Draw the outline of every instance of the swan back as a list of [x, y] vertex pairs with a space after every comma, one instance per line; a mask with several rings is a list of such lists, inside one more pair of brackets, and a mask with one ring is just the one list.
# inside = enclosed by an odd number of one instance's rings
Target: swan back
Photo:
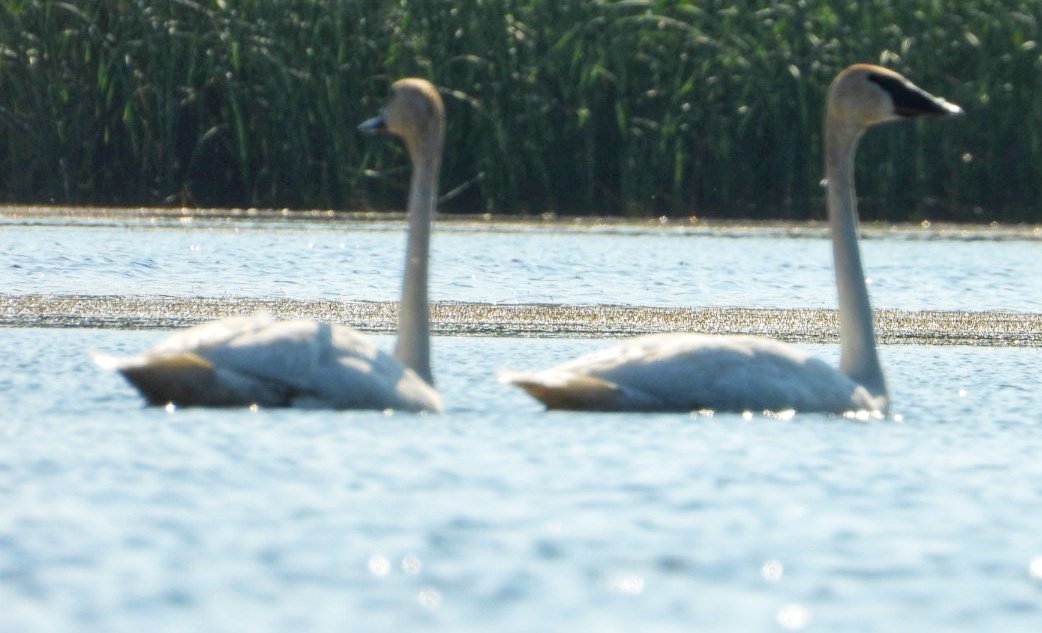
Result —
[[777, 412], [789, 410], [839, 413], [880, 410], [885, 405], [848, 377], [804, 351], [777, 341], [752, 336], [719, 336], [677, 333], [648, 335], [629, 340], [538, 372], [501, 371], [499, 380], [519, 386], [551, 409], [614, 411], [675, 411], [712, 410], [717, 412], [772, 411]]
[[107, 368], [116, 369], [154, 405], [201, 406], [248, 406], [353, 409], [390, 409], [439, 412], [444, 407], [437, 391], [390, 355], [379, 350], [369, 338], [348, 327], [316, 321], [276, 321], [262, 314], [251, 317], [230, 317], [177, 332], [135, 356], [122, 359], [95, 355], [95, 361]]

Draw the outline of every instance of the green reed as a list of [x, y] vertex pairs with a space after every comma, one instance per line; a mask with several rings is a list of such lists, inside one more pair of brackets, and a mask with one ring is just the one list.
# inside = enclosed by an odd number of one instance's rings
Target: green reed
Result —
[[401, 207], [406, 161], [397, 143], [361, 138], [353, 127], [379, 109], [389, 83], [401, 75], [427, 76], [443, 90], [450, 119], [442, 189], [451, 195], [442, 208], [463, 211], [594, 213], [598, 214], [802, 218], [822, 216], [820, 132], [824, 92], [834, 73], [855, 60], [883, 63], [966, 108], [966, 119], [895, 125], [866, 137], [859, 160], [863, 215], [870, 218], [1035, 221], [1042, 188], [1042, 1], [979, 0], [824, 2], [613, 0], [219, 0], [87, 0], [64, 2], [7, 1], [0, 9], [0, 201], [342, 208]]

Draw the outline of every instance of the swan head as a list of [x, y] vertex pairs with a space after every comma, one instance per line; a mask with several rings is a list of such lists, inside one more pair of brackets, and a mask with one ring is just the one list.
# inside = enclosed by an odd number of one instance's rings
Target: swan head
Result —
[[828, 96], [828, 115], [834, 122], [863, 128], [887, 121], [923, 116], [958, 116], [964, 114], [963, 110], [958, 106], [923, 90], [898, 73], [883, 67], [869, 64], [857, 64], [848, 67], [839, 73], [830, 86]]
[[386, 103], [378, 115], [362, 123], [358, 129], [364, 132], [374, 132], [385, 131], [400, 137], [404, 140], [412, 153], [424, 144], [433, 142], [440, 145], [444, 132], [444, 105], [436, 88], [429, 81], [419, 78], [404, 78], [392, 84]]

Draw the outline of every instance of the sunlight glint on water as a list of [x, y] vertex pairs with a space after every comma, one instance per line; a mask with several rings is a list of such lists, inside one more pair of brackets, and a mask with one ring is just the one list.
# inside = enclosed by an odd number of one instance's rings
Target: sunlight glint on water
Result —
[[[752, 232], [738, 236], [714, 237], [675, 230], [631, 234], [592, 229], [570, 229], [566, 231], [462, 230], [449, 222], [437, 227], [433, 242], [431, 295], [433, 299], [484, 302], [654, 305], [658, 306], [831, 307], [836, 303], [829, 245], [824, 237], [793, 238]], [[4, 225], [4, 249], [0, 256], [0, 281], [7, 292], [123, 294], [131, 290], [139, 294], [275, 297], [310, 299], [395, 300], [399, 291], [401, 261], [404, 241], [401, 231], [361, 224], [306, 225], [274, 230], [203, 227], [189, 229], [98, 226], [40, 226]], [[1042, 244], [1026, 235], [1024, 240], [987, 241], [913, 240], [884, 235], [864, 241], [863, 248], [875, 307], [905, 309], [1042, 311], [1042, 278], [1033, 267], [1042, 257]]]
[[[8, 330], [0, 376], [21, 375], [22, 389], [4, 385], [0, 560], [0, 596], [23, 630], [185, 630], [338, 630], [347, 622], [378, 629], [408, 623], [446, 630], [563, 630], [657, 625], [671, 631], [695, 622], [708, 630], [798, 625], [855, 631], [866, 622], [907, 631], [1021, 629], [1037, 618], [1039, 537], [1028, 517], [1042, 511], [1038, 452], [1042, 447], [1036, 394], [1018, 379], [1042, 370], [1036, 350], [891, 347], [882, 354], [903, 421], [857, 421], [798, 414], [791, 417], [550, 414], [490, 377], [503, 363], [522, 366], [573, 356], [602, 341], [436, 338], [437, 375], [449, 409], [445, 416], [336, 412], [172, 410], [142, 408], [139, 397], [116, 376], [96, 370], [82, 349], [136, 350], [158, 332]], [[825, 345], [814, 349], [833, 362], [836, 351]], [[232, 622], [217, 615], [230, 609], [242, 615]]]
[[[603, 340], [436, 337], [433, 367], [449, 411], [438, 417], [394, 413], [150, 408], [119, 377], [93, 366], [87, 350], [126, 355], [163, 336], [157, 331], [6, 329], [0, 343], [0, 630], [17, 632], [332, 631], [356, 630], [521, 631], [1028, 631], [1042, 621], [1042, 540], [1033, 517], [1042, 516], [1042, 401], [1037, 388], [1042, 358], [1037, 349], [893, 346], [881, 350], [897, 414], [889, 420], [831, 418], [817, 415], [604, 415], [546, 412], [520, 392], [495, 382], [496, 369], [542, 367], [604, 345]], [[832, 305], [826, 243], [819, 239], [446, 231], [436, 236], [436, 294], [445, 299], [600, 302], [670, 305]], [[2, 270], [7, 291], [318, 297], [384, 300], [396, 298], [402, 235], [385, 229], [174, 230], [5, 226]], [[877, 304], [890, 307], [1037, 310], [1036, 244], [876, 239], [864, 244]], [[811, 346], [827, 362], [837, 362], [835, 346]]]

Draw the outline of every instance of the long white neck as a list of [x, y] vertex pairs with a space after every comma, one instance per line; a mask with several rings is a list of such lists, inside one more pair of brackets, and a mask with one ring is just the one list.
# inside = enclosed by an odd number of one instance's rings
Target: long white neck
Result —
[[437, 187], [442, 145], [440, 134], [436, 134], [431, 138], [408, 144], [413, 166], [407, 210], [408, 232], [405, 269], [399, 313], [398, 336], [393, 355], [404, 364], [412, 369], [429, 384], [434, 385], [430, 361], [430, 323], [428, 297], [428, 267], [430, 244], [430, 229], [437, 197]]
[[872, 396], [887, 398], [887, 389], [877, 353], [872, 313], [858, 245], [856, 199], [854, 185], [854, 159], [857, 145], [864, 128], [844, 125], [829, 119], [826, 125], [825, 140], [828, 215], [833, 247], [834, 264], [838, 293], [841, 346], [840, 371], [867, 389]]

